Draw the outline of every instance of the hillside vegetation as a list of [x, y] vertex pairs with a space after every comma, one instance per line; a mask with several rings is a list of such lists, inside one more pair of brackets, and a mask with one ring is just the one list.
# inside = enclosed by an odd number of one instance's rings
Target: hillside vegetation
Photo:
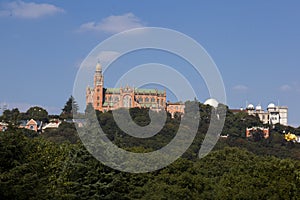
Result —
[[[300, 193], [300, 145], [285, 141], [282, 134], [283, 130], [299, 134], [299, 128], [285, 127], [277, 125], [271, 129], [271, 135], [268, 139], [244, 137], [245, 127], [256, 126], [263, 126], [257, 117], [249, 116], [244, 113], [233, 114], [228, 110], [226, 120], [222, 135], [229, 135], [229, 138], [220, 138], [213, 151], [207, 156], [201, 159], [198, 158], [198, 153], [210, 122], [211, 107], [199, 104], [201, 119], [196, 137], [193, 143], [183, 156], [170, 165], [160, 170], [151, 173], [137, 174], [126, 173], [114, 170], [104, 165], [93, 157], [85, 148], [78, 136], [74, 124], [63, 122], [58, 129], [48, 130], [40, 135], [30, 130], [16, 128], [12, 126], [5, 132], [0, 132], [0, 199], [299, 199]], [[135, 152], [153, 151], [162, 147], [169, 143], [176, 134], [180, 121], [180, 115], [173, 119], [168, 116], [165, 126], [157, 135], [148, 139], [140, 139], [129, 136], [119, 129], [113, 119], [112, 112], [103, 113], [97, 112], [97, 116], [100, 124], [110, 140], [120, 147]], [[148, 114], [149, 110], [135, 108], [130, 110], [132, 118], [138, 124], [144, 126], [150, 123]]]

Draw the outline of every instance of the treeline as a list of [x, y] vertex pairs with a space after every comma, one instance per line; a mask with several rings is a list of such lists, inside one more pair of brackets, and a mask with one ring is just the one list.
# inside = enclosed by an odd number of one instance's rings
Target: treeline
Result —
[[[222, 133], [222, 135], [228, 135], [228, 138], [220, 138], [214, 149], [222, 149], [225, 147], [236, 147], [243, 148], [258, 155], [265, 155], [274, 156], [280, 158], [290, 158], [300, 160], [300, 145], [285, 141], [283, 131], [299, 134], [299, 128], [286, 127], [281, 125], [270, 126], [270, 137], [266, 139], [260, 138], [259, 140], [255, 140], [252, 138], [245, 138], [245, 132], [247, 127], [258, 126], [265, 126], [260, 121], [258, 117], [250, 116], [246, 113], [240, 113], [234, 114], [228, 110], [226, 115], [226, 119]], [[96, 111], [97, 118], [101, 127], [111, 141], [122, 148], [127, 149], [138, 147], [152, 151], [159, 149], [167, 144], [173, 139], [177, 132], [180, 122], [180, 115], [178, 115], [173, 119], [168, 115], [164, 126], [161, 131], [154, 136], [146, 139], [137, 138], [130, 136], [121, 130], [114, 121], [113, 114], [110, 112], [103, 112]], [[198, 152], [201, 146], [203, 140], [206, 135], [210, 120], [212, 109], [210, 106], [199, 104], [200, 115], [201, 119], [199, 123], [198, 131], [194, 141], [183, 157], [192, 160], [198, 159]], [[75, 125], [71, 123], [63, 122], [58, 129], [47, 130], [40, 136], [56, 143], [61, 143], [66, 142], [75, 143], [80, 141]], [[149, 112], [153, 112], [148, 109], [131, 108], [130, 113], [132, 118], [135, 123], [141, 126], [145, 126], [150, 123]], [[155, 112], [151, 114], [155, 116]]]
[[37, 121], [48, 122], [49, 122], [49, 119], [54, 119], [52, 118], [65, 120], [66, 119], [72, 119], [73, 115], [73, 111], [75, 113], [77, 113], [78, 109], [78, 107], [77, 103], [73, 97], [74, 96], [70, 96], [65, 105], [62, 109], [62, 112], [58, 115], [49, 115], [47, 110], [39, 106], [35, 106], [31, 107], [26, 111], [24, 112], [20, 112], [19, 108], [14, 108], [10, 110], [8, 109], [4, 110], [1, 116], [0, 117], [0, 122], [2, 121], [7, 122], [14, 125], [18, 125], [22, 120], [28, 120], [33, 119]]
[[[227, 116], [222, 134], [230, 137], [220, 139], [211, 153], [204, 158], [198, 160], [198, 153], [208, 128], [211, 114], [214, 110], [209, 106], [198, 104], [201, 118], [197, 134], [191, 146], [182, 157], [172, 164], [165, 168], [151, 173], [139, 174], [133, 174], [120, 172], [105, 166], [94, 158], [84, 147], [73, 123], [63, 122], [58, 129], [48, 130], [40, 134], [24, 129], [18, 129], [12, 126], [5, 132], [0, 132], [0, 199], [297, 199], [300, 195], [300, 145], [284, 141], [283, 130], [299, 134], [299, 129], [277, 125], [271, 128], [270, 138], [257, 140], [250, 138], [245, 138], [245, 128], [253, 126], [263, 126], [258, 117], [250, 116], [245, 113], [234, 114], [227, 110]], [[181, 119], [179, 114], [173, 119], [168, 115], [164, 126], [160, 132], [153, 137], [145, 139], [132, 137], [120, 130], [114, 120], [111, 112], [102, 113], [96, 110], [96, 115], [99, 123], [109, 139], [121, 148], [135, 152], [153, 151], [159, 149], [169, 143], [176, 135]], [[129, 111], [134, 122], [142, 126], [148, 125], [150, 121], [148, 109], [133, 108]], [[61, 114], [71, 115], [71, 107], [66, 105]]]

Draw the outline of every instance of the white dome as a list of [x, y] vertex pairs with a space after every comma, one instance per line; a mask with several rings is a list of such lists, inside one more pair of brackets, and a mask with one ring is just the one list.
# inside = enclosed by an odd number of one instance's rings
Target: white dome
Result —
[[256, 110], [262, 110], [262, 106], [258, 105], [257, 107], [256, 105]]
[[247, 109], [254, 109], [254, 105], [253, 104], [249, 104], [247, 107]]
[[209, 105], [215, 108], [217, 108], [219, 104], [217, 100], [210, 98], [212, 99], [207, 99], [204, 103], [204, 105]]
[[268, 108], [275, 108], [275, 104], [274, 103], [270, 103], [268, 106]]

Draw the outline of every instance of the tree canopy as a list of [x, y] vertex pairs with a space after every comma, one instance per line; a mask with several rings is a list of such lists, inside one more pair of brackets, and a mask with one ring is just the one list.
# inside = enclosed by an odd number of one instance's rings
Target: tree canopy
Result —
[[36, 106], [29, 108], [26, 112], [26, 118], [29, 119], [33, 119], [41, 121], [47, 121], [48, 119], [48, 112], [43, 108]]
[[78, 111], [79, 107], [76, 101], [73, 96], [70, 96], [70, 97], [67, 101], [60, 115], [61, 118], [64, 119], [71, 119], [73, 118], [73, 114], [76, 114]]
[[154, 172], [143, 174], [132, 174], [117, 171], [107, 167], [97, 160], [79, 143], [74, 144], [66, 143], [59, 144], [51, 142], [40, 137], [29, 137], [22, 129], [5, 132], [0, 132], [0, 199], [7, 199], [297, 199], [300, 194], [299, 188], [300, 184], [300, 160], [283, 159], [267, 156], [258, 156], [248, 151], [235, 147], [229, 147], [211, 152], [208, 156], [202, 159], [192, 160], [181, 158], [165, 168]]
[[[193, 143], [183, 156], [170, 165], [160, 170], [149, 173], [139, 174], [134, 174], [117, 171], [106, 166], [97, 160], [89, 153], [81, 142], [73, 123], [63, 122], [58, 129], [48, 130], [39, 135], [32, 131], [11, 126], [6, 132], [0, 132], [0, 199], [181, 199], [298, 199], [300, 195], [300, 145], [285, 141], [282, 134], [283, 130], [287, 130], [299, 133], [299, 129], [277, 125], [272, 128], [269, 139], [262, 139], [257, 132], [257, 137], [250, 139], [244, 137], [245, 127], [262, 125], [258, 118], [241, 113], [235, 114], [228, 110], [225, 124], [222, 134], [230, 136], [226, 139], [220, 138], [213, 151], [200, 160], [197, 154], [205, 136], [209, 125], [212, 108], [202, 104], [198, 104], [201, 115], [198, 131]], [[165, 125], [160, 132], [153, 137], [144, 139], [131, 137], [125, 133], [116, 125], [111, 112], [96, 112], [99, 124], [109, 139], [123, 149], [137, 153], [157, 150], [170, 142], [175, 136], [180, 123], [180, 117], [173, 119], [168, 115]], [[150, 124], [149, 109], [134, 108], [129, 111], [134, 122], [142, 126]], [[13, 119], [13, 112], [17, 115], [18, 110], [5, 112], [6, 118]], [[40, 117], [36, 112], [38, 108], [33, 109], [28, 113]], [[89, 107], [86, 112], [87, 116], [93, 108]]]

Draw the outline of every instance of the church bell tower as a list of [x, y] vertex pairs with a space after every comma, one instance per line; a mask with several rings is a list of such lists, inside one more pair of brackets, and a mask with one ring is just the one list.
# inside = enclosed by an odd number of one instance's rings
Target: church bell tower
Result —
[[93, 105], [94, 109], [102, 111], [103, 99], [103, 88], [104, 78], [102, 72], [102, 67], [100, 63], [98, 62], [96, 66], [96, 69], [94, 77], [94, 90], [93, 101]]

